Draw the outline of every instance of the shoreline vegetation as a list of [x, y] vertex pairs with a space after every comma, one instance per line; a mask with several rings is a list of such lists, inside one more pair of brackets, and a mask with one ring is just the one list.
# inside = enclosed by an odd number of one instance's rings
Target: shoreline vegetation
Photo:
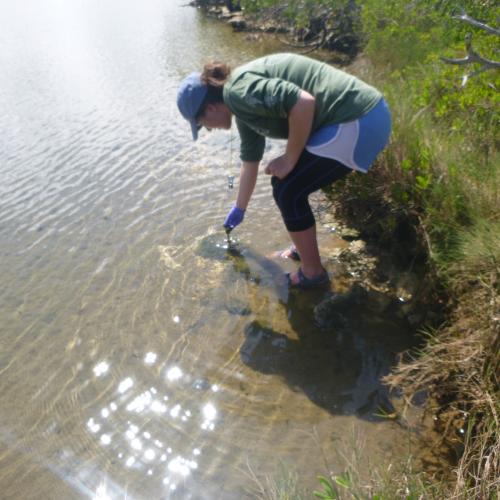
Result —
[[[364, 0], [359, 8], [353, 0], [283, 1], [277, 0], [195, 1], [191, 4], [231, 24], [236, 31], [261, 31], [285, 34], [292, 50], [308, 52], [322, 48], [337, 51], [339, 61], [352, 64], [348, 69], [381, 89], [392, 108], [394, 127], [391, 143], [368, 176], [354, 175], [330, 190], [336, 214], [360, 232], [362, 238], [394, 256], [407, 269], [422, 269], [422, 279], [417, 297], [420, 309], [445, 313], [423, 315], [419, 326], [426, 341], [418, 352], [407, 353], [384, 381], [410, 404], [416, 396], [425, 395], [427, 412], [432, 416], [443, 447], [452, 459], [447, 464], [443, 458], [442, 475], [404, 470], [391, 474], [392, 490], [388, 489], [388, 477], [365, 487], [354, 484], [355, 470], [348, 471], [348, 476], [323, 478], [319, 498], [500, 498], [500, 314], [498, 293], [500, 285], [500, 154], [500, 70], [494, 68], [478, 71], [483, 65], [479, 58], [474, 65], [448, 64], [441, 57], [460, 59], [473, 54], [485, 60], [498, 61], [498, 23], [500, 8], [494, 0], [460, 2], [463, 10], [458, 12], [453, 2], [425, 0], [410, 3], [402, 0]], [[465, 15], [494, 29], [489, 31], [465, 20]], [[280, 493], [272, 498], [302, 498]]]

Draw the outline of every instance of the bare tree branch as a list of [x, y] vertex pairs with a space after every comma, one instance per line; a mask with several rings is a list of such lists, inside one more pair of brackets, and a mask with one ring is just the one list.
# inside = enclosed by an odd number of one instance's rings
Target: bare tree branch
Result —
[[471, 25], [479, 28], [490, 33], [495, 35], [500, 36], [500, 30], [492, 27], [486, 24], [476, 20], [466, 14], [467, 13], [463, 10], [457, 15], [453, 15], [452, 18], [453, 19], [461, 20]]
[[[441, 57], [442, 61], [449, 64], [460, 65], [466, 65], [478, 63], [483, 65], [480, 68], [470, 73], [463, 76], [462, 81], [462, 86], [465, 86], [469, 78], [477, 75], [485, 71], [493, 69], [500, 69], [500, 61], [496, 61], [491, 59], [486, 58], [476, 52], [472, 47], [472, 36], [469, 32], [465, 37], [465, 47], [467, 52], [467, 56], [463, 58], [453, 58]], [[460, 14], [452, 16], [453, 19], [461, 20], [471, 25], [479, 28], [491, 34], [500, 36], [500, 30], [478, 21], [469, 16], [462, 10]]]
[[289, 46], [296, 48], [302, 49], [304, 50], [303, 55], [323, 47], [327, 40], [327, 36], [329, 32], [328, 23], [333, 15], [332, 11], [324, 13], [323, 16], [321, 30], [320, 34], [314, 37], [314, 39], [304, 43], [297, 43], [285, 40], [286, 39], [280, 39], [281, 42]]
[[458, 59], [449, 58], [441, 57], [442, 60], [450, 64], [463, 65], [474, 63], [482, 63], [485, 67], [484, 69], [496, 68], [500, 68], [500, 62], [494, 61], [481, 56], [473, 50], [471, 42], [472, 37], [471, 34], [467, 34], [465, 39], [465, 43], [467, 52], [467, 57]]

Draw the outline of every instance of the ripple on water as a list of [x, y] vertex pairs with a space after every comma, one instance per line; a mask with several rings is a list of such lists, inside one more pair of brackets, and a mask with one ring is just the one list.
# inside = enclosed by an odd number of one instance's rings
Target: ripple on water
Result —
[[[185, 488], [190, 477], [204, 468], [203, 449], [211, 446], [211, 435], [221, 418], [217, 401], [223, 394], [220, 387], [205, 379], [192, 381], [191, 377], [183, 371], [181, 366], [167, 363], [162, 370], [163, 374], [155, 386], [141, 389], [141, 381], [132, 375], [126, 376], [107, 385], [99, 397], [99, 403], [88, 417], [85, 428], [96, 444], [102, 447], [106, 455], [114, 457], [114, 471], [118, 476], [123, 475], [127, 476], [132, 472], [144, 482], [148, 478], [151, 490], [158, 491], [167, 486], [171, 491], [181, 485]], [[113, 367], [103, 360], [92, 367], [95, 378], [113, 377]], [[143, 366], [150, 370], [159, 361], [157, 353], [147, 352], [143, 358]]]

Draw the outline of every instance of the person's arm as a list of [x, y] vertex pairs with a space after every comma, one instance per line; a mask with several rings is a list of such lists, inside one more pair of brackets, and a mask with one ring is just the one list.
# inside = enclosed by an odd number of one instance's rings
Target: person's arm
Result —
[[245, 212], [255, 187], [258, 173], [259, 161], [251, 162], [243, 161], [240, 174], [238, 193], [236, 202], [231, 209], [224, 222], [224, 226], [228, 232], [241, 223], [244, 218]]
[[242, 210], [246, 210], [256, 184], [256, 181], [258, 173], [259, 162], [247, 162], [243, 161], [241, 168], [239, 182], [238, 194], [236, 202], [236, 206]]
[[303, 89], [300, 94], [297, 102], [288, 115], [289, 133], [286, 151], [285, 154], [291, 163], [295, 166], [304, 148], [311, 133], [315, 109], [315, 98]]
[[272, 160], [267, 166], [265, 170], [266, 174], [275, 176], [282, 179], [288, 175], [294, 168], [304, 148], [311, 133], [315, 109], [315, 98], [307, 92], [302, 90], [296, 103], [289, 112], [288, 117], [289, 132], [287, 145], [285, 154]]

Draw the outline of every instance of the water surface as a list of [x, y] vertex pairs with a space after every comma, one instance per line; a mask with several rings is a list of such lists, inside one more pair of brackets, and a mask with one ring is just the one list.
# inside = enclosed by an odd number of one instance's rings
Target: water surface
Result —
[[[300, 473], [304, 486], [314, 487], [316, 475], [337, 467], [338, 442], [353, 430], [362, 436], [368, 453], [377, 462], [406, 451], [408, 434], [396, 424], [373, 416], [385, 395], [379, 381], [399, 352], [412, 344], [412, 335], [402, 320], [374, 313], [367, 303], [359, 302], [336, 324], [321, 328], [312, 312], [330, 293], [348, 290], [353, 280], [333, 257], [326, 262], [335, 279], [331, 290], [290, 295], [279, 279], [295, 265], [266, 259], [269, 253], [288, 244], [286, 234], [272, 200], [268, 177], [262, 174], [244, 224], [234, 232], [236, 251], [227, 252], [221, 224], [236, 194], [227, 187], [227, 175], [238, 175], [236, 132], [204, 133], [194, 145], [187, 125], [178, 115], [174, 99], [179, 80], [212, 57], [235, 64], [279, 48], [276, 42], [250, 41], [177, 1], [20, 0], [0, 3], [0, 206], [0, 488], [2, 498], [165, 498], [230, 499], [255, 498], [253, 475], [277, 477], [281, 461]], [[347, 244], [333, 234], [331, 223], [321, 223], [318, 230], [325, 254]], [[269, 144], [266, 159], [279, 153], [282, 143]]]

